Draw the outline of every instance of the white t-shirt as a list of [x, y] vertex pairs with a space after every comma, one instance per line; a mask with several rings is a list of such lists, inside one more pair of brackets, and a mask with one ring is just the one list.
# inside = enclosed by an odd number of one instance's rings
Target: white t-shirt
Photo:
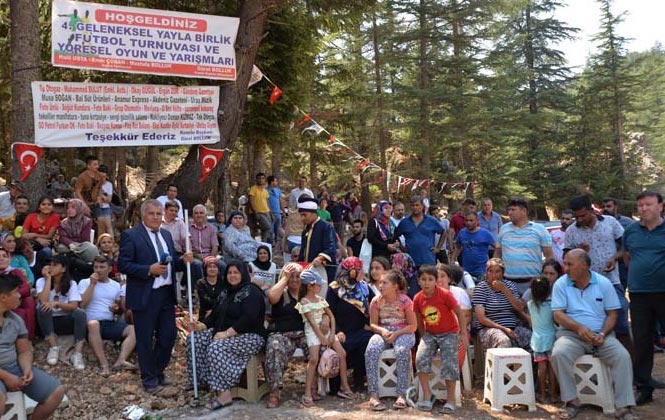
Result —
[[[111, 198], [113, 193], [113, 187], [111, 182], [108, 181], [103, 184], [101, 188], [102, 194], [103, 194], [107, 197]], [[110, 203], [107, 202], [103, 202], [105, 203], [100, 204], [100, 208], [110, 208]]]
[[[67, 296], [58, 294], [58, 301], [62, 303], [79, 302], [81, 301], [81, 297], [76, 283], [73, 279], [70, 282], [70, 286]], [[46, 280], [42, 277], [37, 280], [36, 285], [36, 290], [39, 295], [44, 289]], [[66, 312], [60, 308], [56, 308], [52, 310], [52, 316], [61, 316], [66, 315]], [[49, 302], [55, 302], [55, 290], [51, 288], [49, 295]]]
[[[85, 309], [88, 320], [113, 320], [114, 316], [110, 308], [120, 296], [121, 290], [121, 286], [114, 280], [110, 279], [106, 282], [98, 282], [95, 287], [92, 296]], [[80, 295], [83, 295], [90, 285], [90, 278], [81, 280], [78, 287]]]
[[253, 262], [248, 263], [251, 267], [254, 278], [258, 281], [264, 283], [266, 288], [270, 287], [275, 284], [275, 280], [277, 269], [276, 264], [272, 261], [270, 268], [267, 270], [261, 270], [255, 266]]
[[[179, 206], [178, 214], [178, 218], [184, 221], [184, 217], [183, 206], [181, 202], [176, 198], [172, 201], [175, 201]], [[163, 205], [161, 206], [165, 206], [165, 204], [168, 200], [168, 198], [165, 194], [161, 196], [157, 197], [157, 200]], [[188, 220], [192, 221], [191, 220], [191, 213], [190, 211]]]
[[453, 285], [449, 285], [450, 291], [455, 297], [459, 305], [461, 310], [471, 310], [471, 301], [469, 296], [465, 290], [459, 287]]

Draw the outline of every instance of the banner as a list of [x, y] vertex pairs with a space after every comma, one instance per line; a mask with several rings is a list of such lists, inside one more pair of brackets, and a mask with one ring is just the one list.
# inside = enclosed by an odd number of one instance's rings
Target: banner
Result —
[[203, 144], [219, 142], [220, 138], [217, 116], [219, 104], [219, 87], [117, 84], [78, 83], [73, 82], [31, 82], [34, 108], [35, 144], [44, 147], [87, 147]]
[[18, 161], [21, 173], [20, 182], [24, 182], [36, 166], [40, 159], [42, 154], [42, 148], [30, 143], [17, 142], [12, 144], [12, 148], [15, 152], [17, 161]]
[[52, 8], [52, 62], [53, 66], [134, 73], [138, 73], [227, 80], [236, 80], [236, 64], [234, 47], [239, 23], [239, 18], [195, 14], [63, 0], [54, 0]]

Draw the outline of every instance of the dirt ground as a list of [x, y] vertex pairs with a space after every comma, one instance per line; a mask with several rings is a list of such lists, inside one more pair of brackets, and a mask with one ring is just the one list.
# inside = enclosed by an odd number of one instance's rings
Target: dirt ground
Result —
[[[232, 406], [212, 413], [203, 407], [194, 408], [190, 406], [193, 394], [183, 392], [187, 379], [184, 349], [182, 345], [175, 347], [173, 360], [166, 375], [175, 381], [174, 386], [166, 388], [160, 396], [149, 396], [142, 391], [138, 373], [120, 372], [108, 378], [102, 378], [98, 373], [98, 367], [91, 350], [86, 350], [86, 371], [77, 371], [63, 363], [52, 367], [45, 364], [46, 346], [43, 341], [35, 345], [35, 364], [60, 378], [68, 389], [69, 405], [58, 410], [54, 417], [58, 419], [93, 419], [102, 420], [121, 419], [125, 407], [136, 404], [148, 412], [161, 415], [166, 419], [187, 419], [191, 418], [212, 419], [259, 419], [264, 418], [287, 419], [351, 419], [380, 418], [388, 420], [398, 420], [448, 417], [438, 413], [439, 403], [431, 414], [409, 409], [398, 411], [392, 410], [376, 413], [368, 409], [367, 394], [362, 394], [354, 402], [331, 396], [326, 397], [314, 407], [305, 409], [298, 403], [304, 387], [304, 361], [290, 362], [280, 408], [269, 410], [265, 408], [265, 401], [255, 404], [236, 399]], [[557, 406], [538, 404], [538, 412], [529, 413], [525, 407], [513, 407], [500, 412], [492, 412], [487, 404], [482, 403], [482, 387], [478, 382], [471, 395], [463, 395], [463, 404], [451, 418], [467, 420], [512, 419], [555, 419]], [[636, 408], [635, 412], [643, 419], [657, 419], [665, 412], [665, 390], [656, 390], [653, 403]], [[599, 420], [609, 418], [597, 407], [587, 407], [582, 410], [577, 418], [583, 420]], [[654, 377], [663, 380], [665, 376], [665, 355], [658, 353], [655, 357]], [[199, 400], [203, 405], [209, 397], [201, 392]], [[109, 347], [106, 354], [115, 355], [117, 349]], [[389, 407], [394, 399], [384, 399]]]

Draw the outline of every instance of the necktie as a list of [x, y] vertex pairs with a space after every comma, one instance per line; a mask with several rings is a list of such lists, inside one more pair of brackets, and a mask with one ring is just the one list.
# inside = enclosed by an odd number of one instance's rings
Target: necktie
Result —
[[157, 244], [158, 256], [158, 261], [161, 262], [162, 257], [164, 254], [164, 249], [162, 245], [161, 241], [159, 237], [159, 231], [152, 231], [155, 236], [156, 244]]

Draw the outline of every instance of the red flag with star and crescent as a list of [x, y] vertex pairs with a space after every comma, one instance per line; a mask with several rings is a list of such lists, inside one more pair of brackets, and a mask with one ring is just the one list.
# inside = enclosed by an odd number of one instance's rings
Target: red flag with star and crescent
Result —
[[18, 161], [21, 172], [21, 176], [19, 180], [22, 182], [27, 178], [34, 169], [41, 158], [42, 152], [42, 148], [34, 144], [28, 143], [13, 143], [12, 146], [15, 152], [17, 161]]
[[202, 184], [214, 169], [222, 158], [224, 154], [224, 150], [218, 149], [211, 149], [205, 146], [199, 145], [198, 153], [199, 155], [199, 161], [201, 168], [201, 176], [197, 181]]

